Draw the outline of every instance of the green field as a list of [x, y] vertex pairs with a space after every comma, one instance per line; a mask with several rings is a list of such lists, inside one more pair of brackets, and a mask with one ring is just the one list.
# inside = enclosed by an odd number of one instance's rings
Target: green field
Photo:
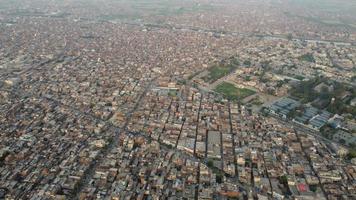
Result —
[[243, 99], [256, 93], [255, 91], [245, 88], [238, 88], [233, 85], [233, 84], [225, 82], [223, 82], [215, 88], [215, 91], [221, 94], [226, 98], [233, 101], [238, 101]]
[[233, 71], [237, 68], [237, 65], [231, 64], [227, 64], [229, 65], [217, 65], [212, 67], [208, 69], [208, 75], [202, 78], [205, 82], [212, 83], [217, 80], [227, 75]]

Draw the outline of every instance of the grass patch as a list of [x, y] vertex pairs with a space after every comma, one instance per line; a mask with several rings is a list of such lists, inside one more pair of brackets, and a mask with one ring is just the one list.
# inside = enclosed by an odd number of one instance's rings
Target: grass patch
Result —
[[223, 82], [215, 88], [215, 91], [221, 94], [226, 98], [230, 100], [235, 101], [241, 100], [256, 93], [255, 91], [245, 88], [238, 88], [233, 85], [233, 84], [225, 82]]
[[168, 93], [168, 96], [175, 97], [177, 96], [177, 90], [170, 89]]
[[300, 61], [304, 61], [308, 62], [315, 63], [315, 59], [313, 55], [309, 53], [308, 53], [306, 54], [305, 54], [301, 56], [298, 58]]
[[301, 81], [304, 80], [305, 77], [300, 75], [296, 75], [292, 77], [294, 77], [294, 78]]
[[231, 64], [227, 64], [229, 65], [214, 66], [208, 69], [208, 73], [209, 72], [207, 76], [203, 77], [203, 79], [205, 82], [212, 83], [217, 80], [225, 76], [234, 71], [237, 67], [237, 65]]
[[194, 73], [190, 75], [189, 74], [188, 80], [192, 80], [194, 77], [201, 73], [201, 71], [198, 71]]

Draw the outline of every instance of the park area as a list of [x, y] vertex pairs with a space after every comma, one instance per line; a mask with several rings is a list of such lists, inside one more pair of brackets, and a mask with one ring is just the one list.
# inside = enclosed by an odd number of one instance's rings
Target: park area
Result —
[[226, 82], [224, 82], [220, 84], [215, 88], [215, 92], [222, 94], [223, 96], [229, 100], [234, 101], [239, 101], [243, 99], [256, 93], [255, 91], [245, 88], [237, 88], [234, 84]]
[[237, 69], [240, 64], [238, 60], [239, 59], [233, 58], [226, 63], [223, 63], [223, 62], [216, 65], [214, 65], [208, 69], [208, 73], [206, 76], [202, 77], [203, 80], [208, 83], [212, 83], [225, 76], [231, 73], [235, 70]]

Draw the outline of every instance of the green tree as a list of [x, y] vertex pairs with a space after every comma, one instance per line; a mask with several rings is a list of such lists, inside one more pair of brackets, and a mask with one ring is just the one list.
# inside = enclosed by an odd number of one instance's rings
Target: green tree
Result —
[[356, 150], [355, 149], [351, 149], [348, 154], [347, 153], [346, 159], [351, 160], [351, 159], [356, 158]]
[[287, 36], [288, 41], [289, 40], [292, 40], [293, 38], [293, 36], [290, 32]]
[[251, 65], [251, 61], [249, 60], [245, 60], [243, 63], [244, 65], [249, 66]]
[[312, 192], [316, 192], [317, 190], [317, 186], [315, 185], [309, 185], [309, 187]]
[[208, 160], [207, 162], [207, 166], [210, 168], [214, 167], [214, 162], [212, 160]]

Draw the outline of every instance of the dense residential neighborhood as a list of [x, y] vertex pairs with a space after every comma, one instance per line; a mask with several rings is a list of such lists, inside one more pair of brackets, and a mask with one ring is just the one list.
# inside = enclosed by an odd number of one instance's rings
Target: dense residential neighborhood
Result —
[[271, 0], [263, 1], [198, 0], [168, 1], [149, 0], [128, 1], [100, 0], [51, 1], [37, 0], [9, 1], [0, 2], [0, 200], [95, 199], [129, 200], [190, 199], [356, 199], [356, 34], [353, 14], [347, 8], [341, 21], [334, 22], [342, 14], [304, 7], [295, 2]]

